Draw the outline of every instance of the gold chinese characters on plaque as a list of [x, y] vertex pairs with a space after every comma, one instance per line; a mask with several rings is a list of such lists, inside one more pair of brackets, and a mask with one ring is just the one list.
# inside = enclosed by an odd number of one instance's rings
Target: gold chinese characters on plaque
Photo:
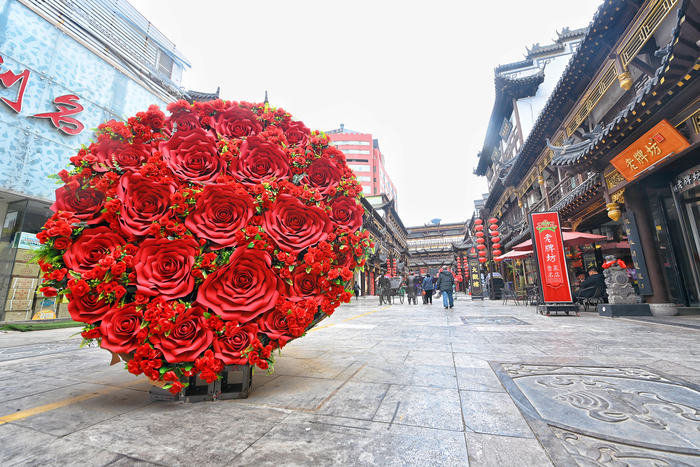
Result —
[[658, 162], [689, 147], [688, 142], [667, 120], [663, 120], [655, 126], [616, 157], [611, 160], [611, 164], [629, 181], [633, 180], [641, 173], [649, 169]]

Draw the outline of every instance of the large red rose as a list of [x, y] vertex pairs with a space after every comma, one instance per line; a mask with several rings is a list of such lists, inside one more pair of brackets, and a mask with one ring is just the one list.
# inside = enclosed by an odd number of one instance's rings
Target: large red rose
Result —
[[172, 135], [173, 130], [180, 131], [189, 131], [201, 127], [198, 115], [196, 113], [188, 111], [180, 111], [182, 112], [177, 112], [166, 118], [164, 125], [165, 134]]
[[210, 184], [205, 187], [198, 197], [195, 208], [185, 220], [185, 226], [195, 235], [210, 241], [212, 251], [227, 247], [235, 246], [236, 242], [234, 232], [246, 226], [248, 222], [255, 213], [255, 209], [252, 197], [246, 193], [244, 194], [228, 185], [222, 184]]
[[170, 363], [190, 362], [195, 360], [198, 356], [206, 350], [213, 341], [214, 335], [210, 329], [206, 327], [206, 320], [203, 315], [205, 310], [198, 306], [194, 306], [182, 314], [178, 315], [174, 324], [170, 332], [167, 336], [163, 334], [152, 335], [149, 339], [154, 347], [161, 350], [165, 359]]
[[73, 212], [75, 217], [81, 221], [85, 222], [89, 225], [93, 225], [98, 224], [104, 220], [102, 211], [106, 197], [104, 193], [91, 188], [87, 189], [80, 189], [73, 191], [69, 191], [64, 186], [55, 190], [56, 200], [52, 205], [50, 209], [55, 212], [62, 211], [68, 211]]
[[275, 241], [280, 249], [288, 253], [298, 253], [306, 248], [326, 239], [332, 231], [332, 225], [325, 211], [318, 207], [305, 205], [298, 199], [286, 193], [278, 196], [272, 208], [264, 213], [263, 224], [265, 230]]
[[354, 198], [342, 196], [331, 200], [327, 205], [331, 208], [331, 212], [329, 214], [330, 219], [338, 226], [341, 226], [349, 229], [353, 232], [360, 228], [362, 226], [363, 220], [364, 208], [356, 202]]
[[99, 299], [98, 295], [89, 293], [81, 295], [73, 295], [67, 307], [72, 319], [75, 321], [87, 323], [93, 323], [102, 320], [104, 316], [110, 309], [112, 306], [103, 299]]
[[156, 221], [166, 220], [172, 217], [173, 213], [170, 200], [171, 196], [176, 190], [176, 185], [172, 183], [158, 183], [137, 173], [128, 173], [122, 176], [117, 187], [117, 197], [122, 201], [119, 221], [122, 228], [125, 232], [135, 236], [144, 236], [148, 234], [149, 227]]
[[151, 154], [150, 147], [139, 143], [132, 144], [112, 139], [107, 139], [91, 147], [93, 153], [97, 157], [97, 161], [93, 165], [93, 169], [98, 172], [105, 172], [112, 169], [118, 168], [124, 170], [138, 170]]
[[69, 249], [64, 253], [63, 258], [65, 264], [67, 268], [81, 274], [85, 273], [93, 269], [98, 263], [103, 258], [119, 247], [123, 246], [127, 243], [123, 238], [114, 232], [108, 226], [101, 226], [91, 229], [85, 229], [79, 237], [75, 239]]
[[253, 136], [246, 139], [241, 146], [239, 156], [233, 159], [231, 166], [231, 173], [235, 177], [242, 183], [249, 186], [256, 185], [266, 181], [285, 179], [289, 179], [289, 158], [279, 146], [267, 142], [257, 137]]
[[209, 308], [226, 320], [235, 320], [241, 323], [251, 321], [266, 311], [274, 307], [277, 300], [284, 292], [284, 284], [275, 273], [271, 266], [271, 257], [266, 251], [239, 247], [233, 253], [228, 264], [208, 276], [198, 290], [197, 303]]
[[336, 165], [332, 160], [323, 158], [318, 158], [307, 168], [307, 174], [303, 181], [303, 182], [308, 184], [310, 187], [319, 190], [323, 195], [328, 194], [332, 188], [336, 188], [342, 176], [342, 172], [338, 169]]
[[290, 293], [289, 300], [295, 302], [307, 299], [312, 299], [318, 301], [322, 298], [318, 282], [319, 276], [313, 272], [307, 273], [303, 267], [296, 267], [291, 276], [292, 283], [290, 287]]
[[167, 300], [172, 300], [184, 297], [193, 291], [195, 284], [195, 278], [190, 274], [195, 261], [195, 257], [199, 251], [199, 244], [194, 239], [173, 239], [163, 238], [159, 239], [147, 238], [141, 243], [140, 248], [134, 259], [134, 270], [136, 274], [136, 286], [139, 293], [151, 296], [159, 296]]
[[290, 146], [296, 146], [300, 147], [306, 145], [308, 138], [310, 134], [310, 129], [303, 124], [303, 122], [292, 122], [289, 126], [285, 131], [285, 135]]
[[137, 336], [141, 328], [143, 313], [136, 309], [135, 303], [129, 303], [122, 307], [114, 306], [107, 312], [103, 318], [99, 328], [102, 335], [101, 347], [116, 353], [128, 353], [136, 349], [139, 343]]
[[238, 327], [213, 341], [213, 346], [216, 357], [222, 360], [226, 365], [240, 365], [248, 363], [248, 358], [242, 355], [243, 351], [249, 348], [257, 337], [259, 327], [254, 323], [248, 323]]
[[205, 182], [211, 182], [219, 175], [226, 172], [226, 161], [218, 154], [216, 138], [209, 132], [199, 127], [189, 131], [178, 131], [166, 142], [159, 143], [159, 150], [163, 155], [163, 159], [178, 178], [184, 181]]
[[287, 314], [281, 310], [276, 308], [267, 312], [257, 321], [261, 332], [265, 333], [271, 340], [277, 340], [282, 348], [287, 342], [293, 338], [289, 330], [289, 327], [287, 321]]
[[211, 117], [210, 124], [211, 128], [217, 133], [228, 138], [241, 138], [256, 135], [262, 131], [262, 125], [258, 122], [255, 114], [248, 110], [237, 107], [231, 107], [226, 110]]

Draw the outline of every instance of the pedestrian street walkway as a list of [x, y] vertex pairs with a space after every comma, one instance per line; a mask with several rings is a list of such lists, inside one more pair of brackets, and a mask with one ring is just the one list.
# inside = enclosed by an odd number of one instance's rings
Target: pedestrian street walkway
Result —
[[[438, 299], [433, 305], [379, 305], [377, 297], [364, 297], [340, 308], [305, 337], [289, 344], [277, 358], [274, 375], [256, 371], [249, 399], [185, 404], [149, 400], [147, 379], [129, 374], [117, 365], [109, 367], [110, 353], [97, 348], [75, 349], [68, 338], [76, 329], [0, 334], [0, 408], [0, 465], [167, 466], [540, 466], [700, 466], [700, 328], [629, 319], [612, 319], [582, 312], [580, 316], [541, 316], [533, 307], [502, 305], [500, 301], [475, 301], [459, 293], [453, 309], [445, 310]], [[36, 356], [28, 356], [30, 346], [37, 346]]]

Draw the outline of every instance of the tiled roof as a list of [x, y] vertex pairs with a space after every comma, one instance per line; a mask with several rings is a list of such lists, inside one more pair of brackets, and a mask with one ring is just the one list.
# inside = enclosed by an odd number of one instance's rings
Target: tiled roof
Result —
[[562, 43], [555, 43], [541, 47], [538, 43], [533, 45], [532, 49], [526, 48], [528, 52], [526, 56], [527, 60], [540, 55], [550, 54], [549, 53], [565, 50], [565, 45]]
[[570, 192], [554, 205], [549, 210], [558, 212], [567, 208], [573, 201], [581, 198], [586, 192], [602, 185], [600, 178], [600, 174], [596, 172], [589, 176], [588, 179], [583, 182]]
[[206, 102], [218, 99], [219, 97], [220, 87], [217, 87], [216, 93], [207, 93], [191, 90], [187, 91], [188, 98], [187, 99], [191, 104], [195, 102]]

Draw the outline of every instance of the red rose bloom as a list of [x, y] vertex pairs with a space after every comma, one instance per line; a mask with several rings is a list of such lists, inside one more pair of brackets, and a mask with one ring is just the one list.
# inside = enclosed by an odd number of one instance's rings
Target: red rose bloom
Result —
[[328, 194], [332, 188], [336, 188], [342, 177], [342, 173], [331, 159], [319, 158], [314, 161], [308, 168], [306, 177], [304, 179], [304, 183], [306, 183], [312, 188], [316, 188], [323, 194]]
[[285, 135], [290, 146], [296, 146], [301, 147], [305, 146], [308, 140], [308, 136], [310, 135], [310, 129], [301, 122], [292, 122], [289, 126], [285, 131]]
[[225, 184], [212, 184], [204, 187], [197, 200], [195, 208], [185, 220], [185, 225], [194, 235], [211, 241], [213, 250], [235, 246], [237, 242], [233, 233], [245, 226], [255, 213], [253, 198], [247, 194], [243, 196], [237, 194], [235, 189]]
[[362, 226], [364, 209], [357, 202], [353, 197], [342, 196], [332, 200], [327, 204], [331, 209], [329, 216], [336, 226], [348, 228], [353, 233]]
[[89, 225], [93, 225], [102, 222], [104, 218], [102, 211], [106, 197], [105, 194], [94, 189], [79, 189], [76, 191], [69, 191], [62, 186], [55, 191], [56, 200], [50, 208], [53, 212], [64, 211], [73, 212], [76, 219], [85, 222]]
[[276, 308], [267, 312], [257, 321], [261, 332], [265, 333], [271, 340], [278, 340], [280, 348], [284, 346], [287, 342], [293, 338], [289, 331], [289, 327], [287, 321], [287, 313]]
[[98, 144], [91, 147], [92, 151], [98, 159], [91, 167], [97, 172], [105, 172], [112, 169], [119, 168], [123, 170], [138, 170], [150, 155], [150, 147], [139, 143], [132, 144], [112, 139], [105, 139]]
[[211, 128], [217, 133], [228, 138], [241, 138], [256, 135], [262, 131], [262, 125], [257, 121], [256, 116], [253, 112], [237, 107], [231, 107], [226, 110], [211, 117], [210, 124]]
[[278, 196], [276, 201], [270, 210], [265, 212], [263, 216], [263, 225], [265, 230], [275, 241], [280, 249], [288, 253], [298, 253], [306, 248], [326, 239], [328, 235], [332, 230], [332, 225], [325, 211], [315, 206], [306, 206], [297, 199], [286, 193]]
[[307, 299], [319, 300], [321, 299], [318, 281], [320, 277], [316, 274], [312, 273], [307, 273], [303, 267], [297, 267], [293, 272], [291, 276], [292, 284], [290, 288], [290, 295], [288, 299], [295, 302]]
[[182, 314], [178, 315], [169, 335], [161, 334], [152, 335], [149, 339], [154, 347], [161, 350], [165, 359], [170, 363], [192, 362], [209, 347], [213, 339], [213, 332], [204, 325], [206, 321], [203, 315], [205, 310], [200, 307], [196, 306], [189, 309]]
[[70, 238], [62, 237], [57, 237], [59, 238], [55, 238], [53, 243], [53, 247], [58, 250], [64, 250], [68, 248], [72, 244], [72, 240]]
[[158, 183], [137, 173], [128, 173], [122, 176], [117, 187], [117, 196], [122, 202], [119, 221], [122, 228], [125, 232], [135, 236], [146, 236], [149, 232], [149, 228], [155, 221], [172, 218], [173, 212], [170, 208], [170, 197], [176, 190], [175, 183]]
[[64, 254], [63, 259], [66, 267], [78, 273], [83, 274], [89, 271], [99, 264], [100, 260], [109, 255], [116, 249], [126, 244], [125, 240], [114, 232], [107, 226], [101, 226], [91, 229], [85, 229]]
[[213, 346], [216, 358], [223, 360], [224, 364], [231, 365], [242, 365], [247, 363], [247, 358], [241, 354], [250, 347], [257, 337], [258, 327], [256, 323], [247, 323], [224, 335], [213, 341]]
[[266, 142], [258, 137], [249, 137], [242, 143], [239, 156], [233, 159], [231, 166], [231, 173], [235, 177], [242, 183], [248, 186], [253, 186], [267, 181], [285, 179], [289, 179], [289, 161], [288, 157], [280, 147], [274, 144]]
[[172, 300], [186, 296], [194, 290], [195, 278], [190, 274], [195, 262], [195, 257], [199, 250], [199, 244], [193, 239], [178, 239], [170, 240], [166, 238], [157, 239], [147, 238], [142, 242], [141, 247], [134, 259], [134, 264], [133, 268], [136, 273], [136, 286], [139, 293], [151, 296], [159, 296], [166, 300]]
[[99, 299], [98, 295], [87, 293], [81, 296], [79, 296], [74, 294], [68, 304], [68, 310], [73, 320], [78, 322], [91, 323], [102, 320], [105, 314], [110, 310], [111, 306], [103, 299]]
[[182, 112], [177, 112], [166, 118], [164, 125], [165, 132], [169, 135], [172, 134], [173, 130], [182, 131], [186, 132], [197, 128], [201, 128], [200, 122], [197, 114], [189, 111], [180, 111]]
[[242, 323], [250, 321], [266, 311], [274, 307], [277, 300], [284, 292], [284, 284], [275, 273], [271, 266], [271, 257], [266, 251], [239, 247], [233, 253], [228, 264], [208, 276], [198, 290], [197, 303], [209, 308], [225, 320], [235, 320]]
[[103, 336], [102, 340], [101, 347], [116, 353], [128, 353], [134, 350], [138, 347], [138, 335], [141, 327], [142, 317], [142, 312], [138, 311], [133, 303], [128, 303], [124, 307], [114, 306], [108, 311], [103, 318], [99, 329]]
[[163, 159], [178, 178], [185, 181], [212, 182], [220, 174], [226, 171], [226, 161], [217, 153], [216, 139], [211, 133], [200, 128], [187, 131], [178, 131], [166, 142], [159, 143], [159, 150], [163, 155]]

